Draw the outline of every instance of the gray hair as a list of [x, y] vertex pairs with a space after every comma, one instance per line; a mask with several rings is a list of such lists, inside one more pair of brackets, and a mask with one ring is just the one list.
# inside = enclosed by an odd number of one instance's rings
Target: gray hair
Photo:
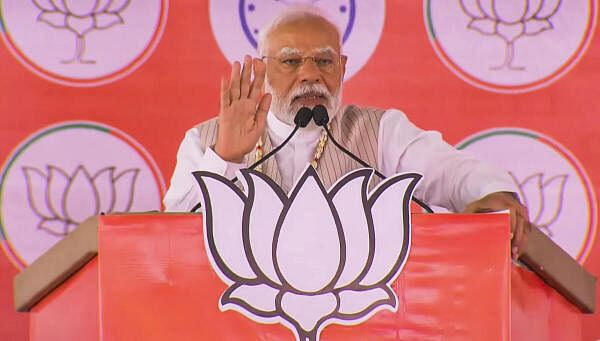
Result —
[[257, 49], [259, 56], [264, 56], [267, 52], [267, 37], [269, 33], [281, 26], [289, 23], [305, 19], [320, 19], [330, 24], [337, 31], [340, 42], [340, 48], [341, 46], [341, 32], [339, 27], [325, 16], [320, 10], [314, 7], [308, 6], [294, 5], [296, 6], [291, 6], [282, 11], [277, 15], [266, 25], [260, 30], [258, 38]]

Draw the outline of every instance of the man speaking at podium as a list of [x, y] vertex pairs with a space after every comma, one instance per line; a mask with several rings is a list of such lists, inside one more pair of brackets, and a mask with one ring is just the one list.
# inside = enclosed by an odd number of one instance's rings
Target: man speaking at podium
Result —
[[[258, 46], [259, 58], [245, 57], [242, 64], [234, 62], [229, 80], [222, 79], [220, 91], [220, 111], [217, 118], [205, 121], [187, 132], [177, 154], [177, 164], [164, 200], [167, 211], [188, 211], [200, 201], [200, 189], [191, 172], [198, 170], [211, 171], [232, 179], [236, 171], [254, 163], [275, 146], [279, 146], [294, 129], [294, 119], [300, 108], [323, 105], [329, 114], [329, 128], [335, 140], [386, 176], [398, 173], [415, 172], [424, 175], [416, 189], [415, 196], [430, 205], [442, 206], [452, 211], [470, 213], [511, 210], [512, 257], [517, 258], [523, 249], [530, 226], [527, 210], [516, 198], [513, 182], [508, 175], [447, 144], [438, 132], [422, 130], [413, 125], [401, 111], [394, 109], [384, 110], [354, 106], [341, 106], [342, 85], [347, 57], [341, 54], [341, 36], [337, 27], [312, 8], [293, 7], [280, 14], [261, 30]], [[299, 131], [274, 157], [267, 160], [260, 166], [261, 171], [276, 181], [284, 190], [289, 191], [308, 163], [313, 165], [326, 188], [348, 172], [362, 166], [330, 143], [324, 129], [312, 122]], [[379, 180], [373, 175], [372, 182]]]

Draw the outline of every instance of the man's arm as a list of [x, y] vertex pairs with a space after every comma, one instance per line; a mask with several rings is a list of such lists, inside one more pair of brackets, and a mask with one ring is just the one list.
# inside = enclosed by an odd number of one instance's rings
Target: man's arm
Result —
[[513, 234], [512, 249], [513, 257], [517, 257], [523, 249], [530, 226], [527, 210], [518, 200], [514, 183], [507, 173], [496, 169], [463, 151], [459, 151], [442, 140], [441, 136], [438, 132], [421, 130], [409, 121], [403, 113], [397, 110], [388, 110], [382, 117], [379, 133], [379, 167], [384, 174], [389, 175], [399, 172], [416, 172], [422, 174], [423, 178], [415, 190], [415, 196], [428, 204], [445, 207], [454, 212], [476, 213], [511, 210], [511, 230]]
[[381, 120], [379, 130], [378, 159], [380, 171], [387, 176], [401, 172], [414, 172], [424, 175], [415, 191], [415, 196], [430, 205], [445, 207], [452, 212], [462, 212], [469, 203], [495, 192], [515, 192], [516, 188], [510, 176], [505, 172], [501, 172], [464, 151], [458, 151], [454, 147], [443, 141], [440, 133], [435, 131], [424, 131], [410, 122], [402, 112], [392, 109], [385, 112]]
[[[219, 121], [215, 145], [203, 150], [198, 133], [195, 129], [188, 131], [178, 151], [177, 164], [168, 190], [163, 201], [167, 211], [189, 211], [201, 199], [198, 185], [191, 172], [198, 170], [207, 170], [233, 179], [236, 170], [242, 168], [244, 156], [253, 149], [265, 129], [267, 112], [270, 106], [271, 94], [262, 94], [266, 70], [266, 65], [259, 59], [253, 59], [245, 55], [243, 69], [239, 62], [233, 63], [229, 82], [221, 78]], [[251, 77], [254, 70], [254, 81]]]
[[202, 170], [208, 171], [225, 176], [227, 178], [233, 178], [237, 170], [245, 167], [245, 163], [238, 163], [228, 162], [224, 160], [209, 147], [205, 151], [202, 145], [200, 136], [197, 128], [193, 128], [187, 131], [177, 153], [177, 163], [171, 179], [169, 188], [163, 200], [166, 211], [170, 211], [187, 212], [200, 201], [200, 195], [199, 186], [192, 174], [193, 171]]

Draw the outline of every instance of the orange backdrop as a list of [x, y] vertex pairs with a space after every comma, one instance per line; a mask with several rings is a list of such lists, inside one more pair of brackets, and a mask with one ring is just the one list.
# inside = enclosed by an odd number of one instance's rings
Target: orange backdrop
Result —
[[[34, 203], [32, 179], [37, 174], [47, 181], [51, 178], [48, 164], [62, 167], [67, 184], [77, 183], [77, 164], [86, 166], [87, 178], [101, 202], [103, 195], [98, 184], [102, 166], [77, 159], [85, 153], [87, 135], [93, 142], [88, 157], [101, 156], [110, 161], [110, 155], [127, 149], [118, 143], [112, 150], [112, 142], [85, 130], [81, 136], [65, 122], [75, 121], [97, 130], [104, 127], [142, 156], [137, 167], [114, 162], [115, 173], [138, 168], [136, 192], [147, 193], [155, 199], [138, 205], [131, 186], [127, 208], [131, 210], [159, 209], [158, 197], [162, 195], [174, 168], [177, 149], [185, 131], [195, 124], [217, 114], [219, 78], [229, 73], [229, 62], [221, 45], [236, 45], [242, 29], [234, 25], [231, 40], [215, 33], [215, 26], [241, 22], [238, 5], [249, 7], [270, 1], [222, 1], [218, 6], [209, 1], [154, 1], [157, 8], [145, 10], [132, 2], [121, 10], [115, 2], [95, 16], [94, 32], [82, 34], [86, 22], [68, 21], [86, 40], [86, 48], [80, 59], [68, 64], [63, 60], [47, 66], [39, 61], [45, 53], [27, 47], [17, 20], [19, 15], [53, 12], [44, 8], [49, 1], [37, 1], [39, 8], [26, 1], [19, 5], [0, 0], [4, 45], [0, 47], [0, 160], [3, 164], [0, 188], [0, 220], [4, 253], [0, 253], [0, 340], [22, 340], [28, 337], [28, 314], [14, 313], [12, 303], [12, 279], [42, 248], [69, 231], [68, 224], [78, 222], [68, 196], [63, 203], [67, 208], [50, 210], [57, 214], [47, 220], [43, 208], [21, 208], [20, 201]], [[600, 85], [600, 40], [595, 36], [596, 0], [571, 10], [563, 2], [552, 22], [553, 28], [527, 37], [533, 46], [554, 31], [563, 34], [559, 16], [587, 10], [587, 28], [572, 51], [564, 74], [538, 89], [527, 89], [527, 81], [515, 91], [506, 94], [506, 85], [487, 90], [475, 81], [467, 81], [450, 61], [453, 41], [441, 32], [434, 38], [432, 29], [443, 29], [442, 18], [434, 12], [439, 1], [385, 0], [381, 34], [373, 33], [378, 41], [362, 67], [344, 84], [344, 103], [399, 108], [418, 126], [441, 131], [448, 143], [459, 145], [481, 137], [482, 132], [501, 128], [514, 132], [526, 132], [558, 150], [557, 155], [568, 155], [572, 158], [556, 168], [573, 166], [560, 174], [571, 174], [557, 193], [538, 200], [558, 207], [554, 218], [547, 221], [551, 233], [594, 275], [600, 275], [600, 247], [595, 237], [598, 205], [594, 197], [600, 188]], [[131, 28], [139, 18], [140, 28], [147, 24], [140, 13], [155, 17], [154, 33], [145, 38], [147, 48], [135, 52], [135, 40], [112, 50], [110, 40], [100, 40], [101, 34]], [[97, 74], [78, 77], [68, 73], [68, 67], [94, 57], [99, 55], [131, 53], [132, 61], [114, 69], [111, 78], [103, 82], [100, 56], [92, 66]], [[538, 147], [514, 140], [516, 145], [506, 148], [504, 157], [515, 160], [513, 172], [521, 180], [533, 173], [519, 168], [545, 162], [528, 153]], [[375, 23], [360, 24], [367, 1], [337, 1], [342, 15], [356, 9], [354, 30], [377, 31]], [[583, 340], [600, 339], [600, 317], [595, 314], [584, 317]], [[65, 28], [60, 32], [72, 34], [61, 39], [72, 44], [56, 45], [72, 57], [77, 35]], [[587, 219], [570, 225], [568, 213], [580, 206]], [[560, 241], [563, 230], [568, 232], [579, 225], [580, 240]], [[33, 16], [31, 27], [43, 28], [52, 37], [54, 27]], [[32, 220], [46, 222], [30, 227], [13, 223]], [[535, 57], [542, 63], [554, 50], [550, 49]], [[55, 135], [51, 127], [74, 132], [70, 135]], [[35, 141], [47, 141], [46, 145], [57, 146], [47, 150], [36, 146]], [[40, 43], [52, 49], [51, 38], [39, 38]], [[515, 43], [515, 56], [527, 49]], [[36, 63], [53, 72], [34, 71]], [[124, 23], [109, 24], [119, 14]], [[569, 41], [555, 41], [556, 51]], [[29, 164], [39, 170], [28, 173], [25, 167]], [[527, 185], [522, 182], [523, 193], [529, 195]], [[538, 190], [550, 183], [540, 180]], [[105, 48], [101, 53], [93, 49], [95, 45]], [[123, 178], [113, 175], [113, 185]], [[29, 228], [25, 237], [16, 235]], [[480, 31], [470, 30], [481, 38]], [[545, 171], [553, 165], [543, 165]], [[515, 58], [515, 64], [524, 60]]]

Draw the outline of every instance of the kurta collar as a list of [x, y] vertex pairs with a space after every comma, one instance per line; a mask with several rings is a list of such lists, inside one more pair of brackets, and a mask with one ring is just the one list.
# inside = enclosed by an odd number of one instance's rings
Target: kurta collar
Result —
[[[284, 140], [293, 131], [294, 127], [285, 123], [278, 119], [272, 111], [269, 111], [267, 118], [267, 124], [269, 136], [274, 143], [278, 144]], [[301, 128], [292, 139], [291, 142], [300, 143], [304, 142], [306, 143], [318, 140], [321, 134], [321, 129], [313, 129]]]

